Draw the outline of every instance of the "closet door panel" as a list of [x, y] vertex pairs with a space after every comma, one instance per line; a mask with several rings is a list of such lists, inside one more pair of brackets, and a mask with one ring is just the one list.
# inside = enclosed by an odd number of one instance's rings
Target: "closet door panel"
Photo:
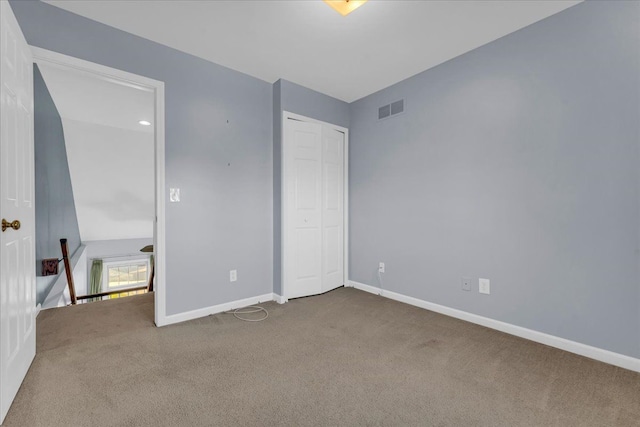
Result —
[[323, 224], [322, 259], [322, 276], [323, 292], [333, 289], [343, 285], [344, 256], [344, 159], [344, 134], [325, 125], [322, 131], [322, 220]]
[[322, 293], [322, 180], [321, 125], [297, 121], [290, 121], [287, 125], [285, 140], [285, 187], [288, 202], [285, 208], [288, 220], [285, 226], [285, 242], [287, 253], [287, 266], [285, 264], [286, 296], [292, 298]]

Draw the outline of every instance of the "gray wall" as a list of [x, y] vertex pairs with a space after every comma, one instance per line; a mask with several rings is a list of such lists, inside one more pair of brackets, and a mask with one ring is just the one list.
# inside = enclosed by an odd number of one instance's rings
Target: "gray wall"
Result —
[[273, 251], [274, 256], [273, 277], [273, 292], [280, 295], [282, 291], [281, 286], [281, 160], [282, 112], [286, 111], [347, 128], [349, 127], [349, 104], [345, 102], [285, 80], [281, 79], [273, 84], [273, 215], [273, 228], [274, 232]]
[[[38, 67], [34, 65], [34, 143], [35, 165], [35, 202], [36, 224], [36, 274], [41, 276], [41, 260], [45, 258], [61, 258], [60, 238], [67, 238], [71, 255], [79, 248], [81, 243], [71, 182], [61, 118], [45, 83]], [[38, 280], [36, 303], [43, 303], [55, 280], [49, 280]]]
[[312, 90], [280, 78], [281, 102], [281, 110], [286, 111], [347, 128], [349, 127], [349, 104], [345, 102], [321, 93]]
[[[640, 357], [640, 198], [640, 2], [586, 2], [351, 104], [350, 229], [351, 280], [378, 286], [376, 272], [378, 261], [385, 261], [384, 288], [421, 299], [635, 357]], [[406, 113], [386, 120], [377, 121], [377, 107], [404, 97]], [[491, 296], [478, 294], [478, 277], [491, 279]], [[461, 276], [474, 278], [472, 292], [461, 291]]]
[[[261, 294], [272, 292], [272, 114], [272, 88], [270, 84], [226, 68], [40, 2], [30, 1], [13, 1], [11, 5], [29, 44], [166, 82], [165, 83], [166, 135], [166, 192], [169, 187], [181, 187], [181, 203], [167, 203], [166, 211], [167, 277], [167, 315], [175, 314]], [[229, 269], [238, 269], [238, 282], [229, 283]]]

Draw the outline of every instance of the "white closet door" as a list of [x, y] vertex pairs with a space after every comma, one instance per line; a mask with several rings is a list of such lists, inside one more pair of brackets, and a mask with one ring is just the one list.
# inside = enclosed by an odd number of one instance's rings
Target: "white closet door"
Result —
[[286, 124], [284, 145], [285, 155], [285, 171], [284, 176], [285, 190], [287, 195], [285, 232], [284, 246], [286, 244], [285, 286], [286, 298], [294, 298], [322, 293], [322, 173], [321, 128], [319, 124], [292, 120], [288, 119]]
[[322, 262], [322, 291], [325, 292], [334, 289], [343, 285], [344, 259], [344, 143], [345, 134], [327, 126], [323, 126], [322, 133], [322, 163], [323, 167], [322, 182], [322, 202], [323, 239]]

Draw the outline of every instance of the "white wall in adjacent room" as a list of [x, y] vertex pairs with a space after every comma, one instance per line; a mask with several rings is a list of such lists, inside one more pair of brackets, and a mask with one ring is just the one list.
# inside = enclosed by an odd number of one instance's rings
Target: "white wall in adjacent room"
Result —
[[154, 201], [154, 133], [144, 132], [76, 121], [63, 118], [67, 151], [80, 233], [82, 241], [131, 239], [136, 238], [149, 238], [153, 237]]

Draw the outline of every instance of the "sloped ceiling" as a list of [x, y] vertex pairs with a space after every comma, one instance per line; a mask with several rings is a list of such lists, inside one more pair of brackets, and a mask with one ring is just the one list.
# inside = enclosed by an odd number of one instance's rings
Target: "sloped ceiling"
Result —
[[580, 1], [503, 0], [408, 1], [372, 0], [344, 18], [320, 0], [278, 1], [208, 1], [204, 0], [192, 1], [119, 1], [85, 0], [81, 1], [45, 1], [50, 4], [103, 23], [248, 74], [271, 83], [282, 78], [348, 102], [356, 100], [570, 7]]
[[154, 97], [152, 93], [70, 70], [39, 64], [41, 72], [62, 119], [67, 154], [81, 241], [148, 238], [153, 236], [154, 202], [154, 136], [153, 127], [139, 125], [138, 120], [152, 121], [154, 110]]

